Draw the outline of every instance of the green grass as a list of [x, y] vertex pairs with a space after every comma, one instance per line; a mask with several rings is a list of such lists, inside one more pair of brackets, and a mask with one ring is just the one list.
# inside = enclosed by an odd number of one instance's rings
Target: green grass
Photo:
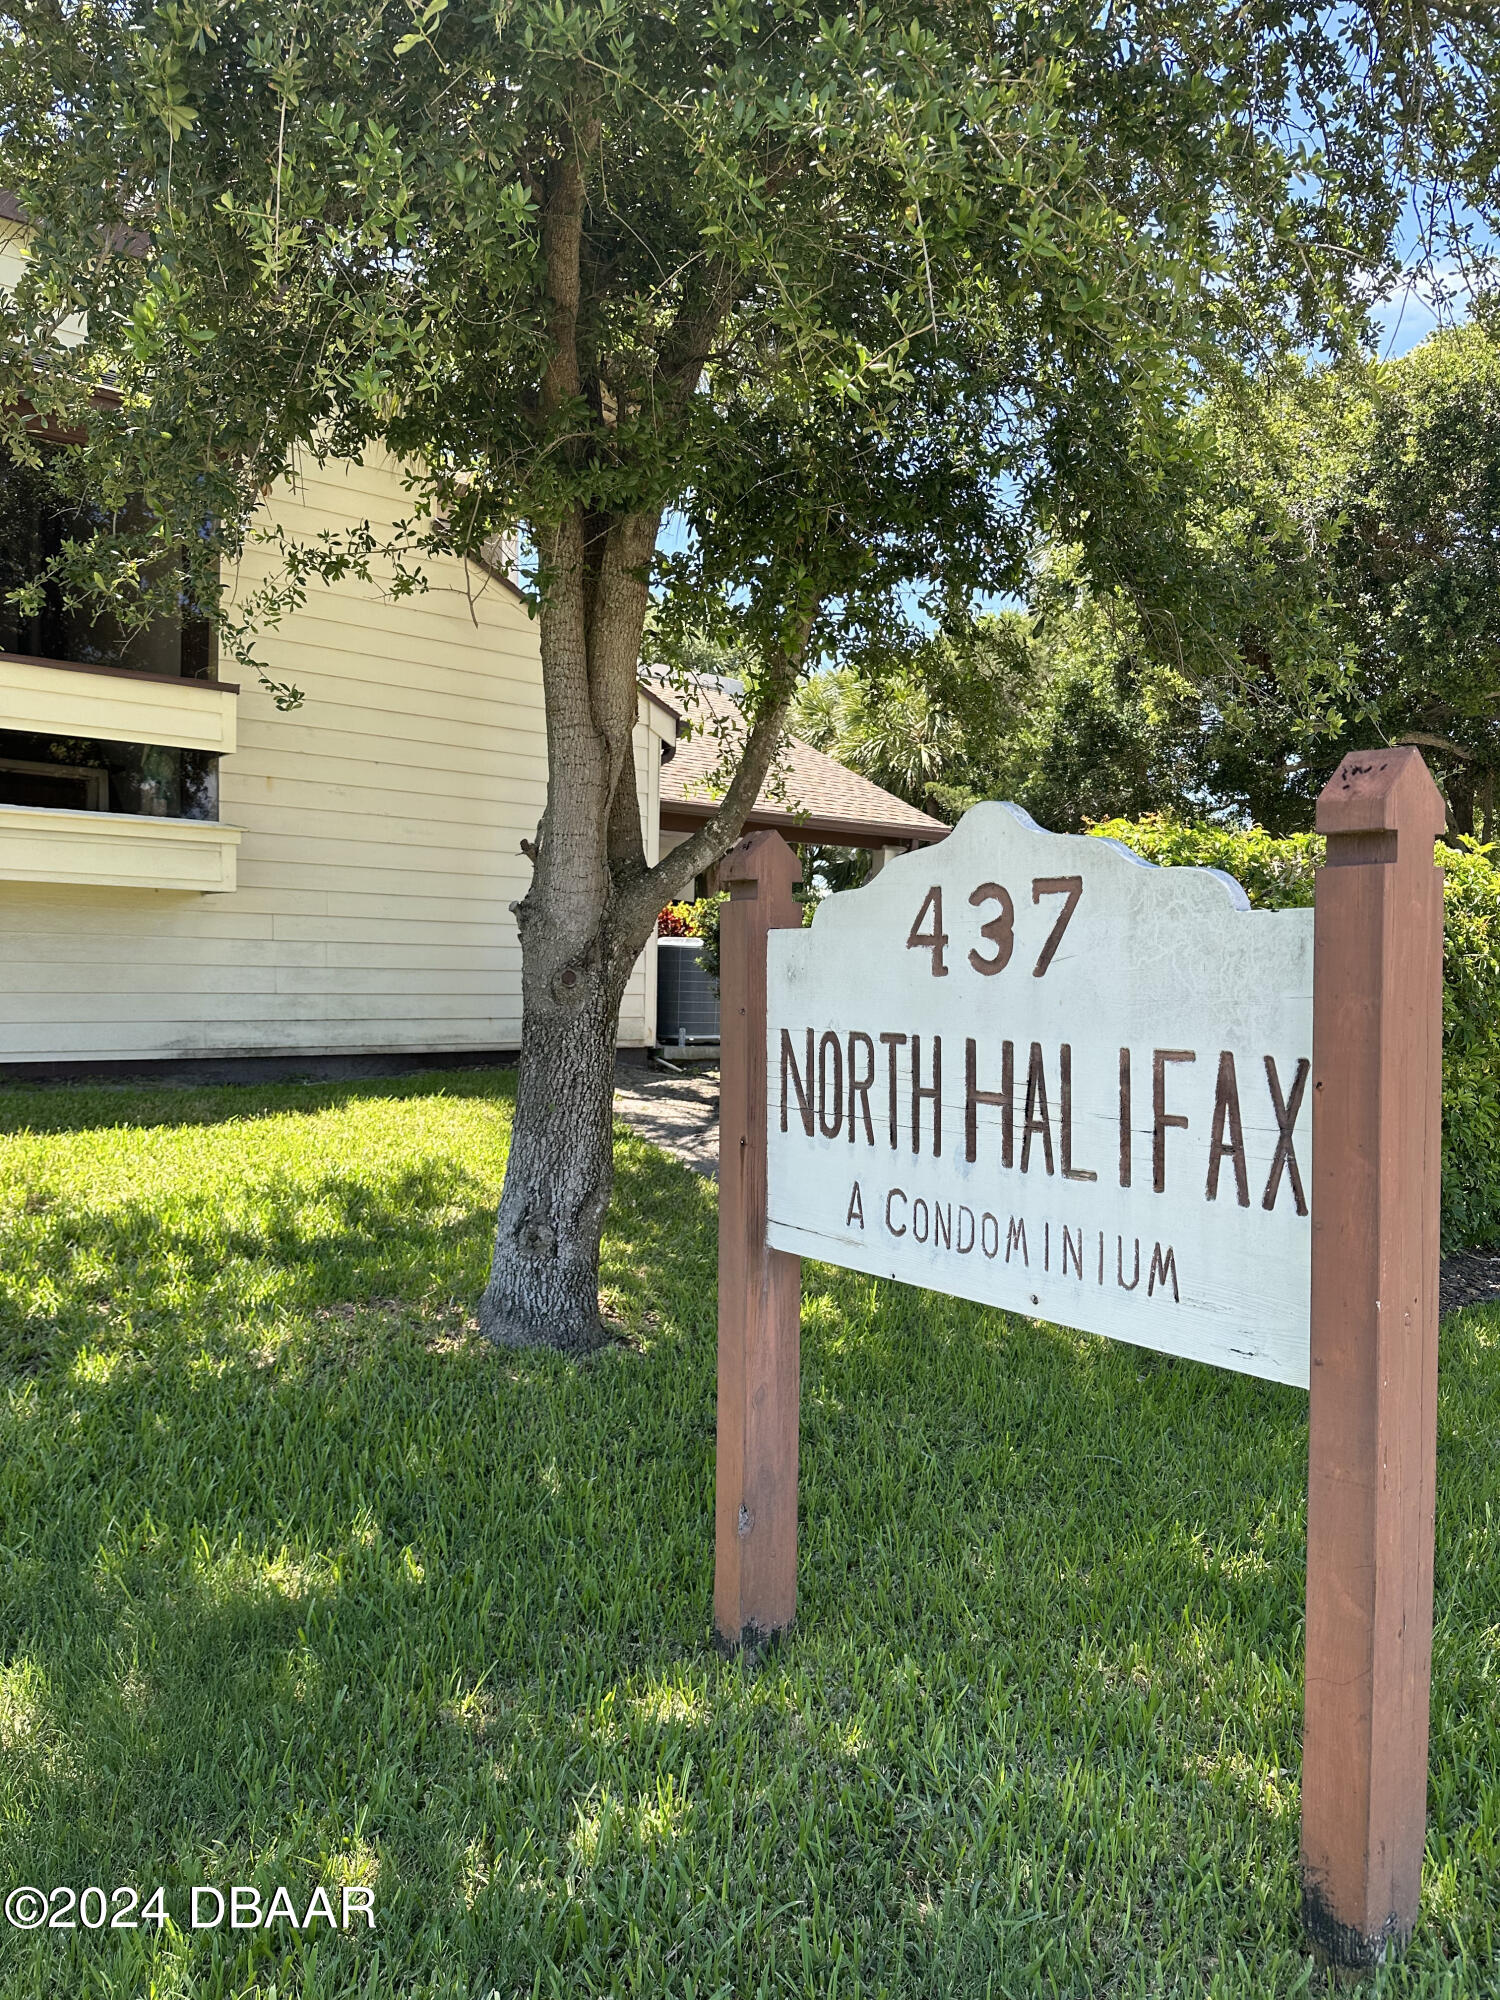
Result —
[[[175, 1912], [192, 1882], [375, 1887], [376, 1932], [0, 1931], [0, 1993], [9, 1996], [164, 1996], [779, 1995], [1263, 1995], [1321, 1991], [1296, 1927], [1305, 1397], [819, 1267], [805, 1272], [801, 1610], [796, 1634], [751, 1674], [711, 1650], [715, 1224], [710, 1187], [623, 1135], [604, 1284], [627, 1341], [586, 1365], [488, 1351], [465, 1316], [483, 1277], [509, 1117], [503, 1077], [448, 1077], [336, 1088], [0, 1091], [0, 1591], [0, 1883], [166, 1886]], [[1430, 1827], [1420, 1935], [1383, 1993], [1493, 1995], [1500, 1981], [1500, 1314], [1473, 1310], [1444, 1327]]]

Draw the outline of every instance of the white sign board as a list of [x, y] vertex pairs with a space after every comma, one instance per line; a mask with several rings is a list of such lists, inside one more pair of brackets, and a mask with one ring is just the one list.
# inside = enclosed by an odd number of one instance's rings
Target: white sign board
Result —
[[773, 1247], [1291, 1384], [1308, 1385], [1313, 911], [1251, 912], [1240, 886], [1218, 871], [1153, 867], [1110, 840], [1047, 834], [1014, 805], [976, 806], [940, 845], [892, 860], [868, 886], [826, 899], [809, 929], [772, 931], [768, 958], [768, 1243]]

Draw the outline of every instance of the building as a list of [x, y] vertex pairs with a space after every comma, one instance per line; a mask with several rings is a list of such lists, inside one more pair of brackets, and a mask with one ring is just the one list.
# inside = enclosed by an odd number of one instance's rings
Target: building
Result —
[[[546, 794], [546, 747], [538, 631], [521, 594], [502, 572], [449, 559], [425, 562], [426, 592], [394, 598], [356, 579], [320, 586], [258, 646], [269, 679], [302, 690], [301, 707], [284, 714], [259, 681], [221, 679], [209, 626], [186, 616], [124, 642], [100, 623], [71, 618], [57, 600], [32, 618], [0, 602], [0, 1074], [16, 1079], [89, 1073], [245, 1075], [510, 1056], [521, 1040], [520, 947], [511, 908], [531, 879], [520, 841], [534, 835]], [[263, 520], [299, 541], [367, 519], [376, 533], [410, 511], [395, 464], [308, 466], [267, 501]], [[666, 691], [642, 684], [635, 737], [637, 788], [648, 860], [660, 853], [664, 771], [699, 768], [701, 742], [677, 743], [681, 715]], [[20, 467], [0, 465], [0, 596], [32, 576], [57, 525], [44, 489]], [[621, 1011], [620, 1044], [643, 1049], [656, 1040], [656, 941], [634, 969]], [[0, 195], [0, 285], [25, 255], [24, 224], [14, 203]], [[672, 790], [669, 840], [710, 811], [692, 786]], [[234, 589], [253, 591], [271, 556], [251, 542]]]
[[[787, 736], [746, 824], [746, 833], [773, 828], [795, 846], [865, 850], [873, 857], [868, 872], [876, 873], [890, 855], [941, 840], [950, 828], [794, 736]], [[721, 765], [745, 741], [745, 719], [729, 689], [703, 684], [686, 700], [674, 691], [663, 691], [679, 712], [681, 736], [669, 766], [661, 772], [661, 847], [666, 853], [708, 821], [723, 793]]]
[[[461, 1057], [470, 1061], [514, 1051], [520, 1042], [520, 952], [511, 905], [531, 879], [519, 842], [534, 834], [545, 796], [546, 756], [538, 634], [521, 596], [503, 577], [440, 561], [425, 594], [392, 600], [353, 580], [316, 591], [261, 647], [269, 675], [304, 691], [300, 709], [281, 714], [266, 688], [217, 680], [201, 634], [157, 633], [139, 666], [68, 632], [7, 634], [0, 658], [0, 1063], [10, 1075], [211, 1059], [251, 1073], [246, 1059]], [[270, 515], [295, 535], [405, 511], [394, 468], [340, 466], [309, 474], [270, 503]], [[642, 691], [636, 738], [638, 788], [649, 857], [656, 858], [660, 760], [676, 738], [676, 715], [659, 697]], [[621, 1042], [643, 1047], [655, 1037], [654, 951], [633, 974], [621, 1015]], [[265, 557], [246, 551], [244, 588]]]
[[[179, 1072], [237, 1075], [505, 1057], [521, 1042], [520, 950], [511, 906], [530, 881], [520, 842], [534, 833], [545, 798], [546, 754], [538, 631], [519, 592], [502, 574], [437, 560], [426, 593], [393, 599], [354, 579], [316, 590], [260, 647], [269, 677], [303, 690], [301, 708], [282, 714], [266, 687], [219, 680], [206, 628], [154, 630], [125, 650], [61, 617], [0, 625], [0, 1070], [9, 1077]], [[798, 837], [890, 850], [947, 830], [806, 746], [794, 745], [751, 819]], [[638, 792], [648, 859], [708, 817], [716, 738], [688, 733], [670, 694], [643, 683], [635, 739]], [[268, 518], [300, 538], [356, 520], [395, 521], [406, 500], [392, 465], [316, 467], [268, 503]], [[656, 942], [635, 969], [621, 1010], [621, 1046], [645, 1048], [656, 1040]], [[5, 548], [26, 553], [25, 492], [9, 492]], [[252, 589], [268, 556], [250, 546], [238, 586]]]
[[[801, 851], [805, 876], [814, 872], [814, 859], [837, 861], [841, 878], [874, 875], [891, 855], [943, 839], [949, 826], [889, 793], [797, 737], [788, 736], [748, 818], [746, 832], [773, 829]], [[725, 757], [737, 755], [746, 735], [745, 718], [729, 687], [702, 683], [686, 699], [674, 690], [671, 698], [679, 707], [681, 733], [672, 760], [661, 770], [660, 843], [666, 853], [708, 821], [722, 793]], [[720, 1029], [718, 983], [704, 970], [697, 938], [663, 937], [657, 943], [658, 1039], [682, 1057], [696, 1050], [716, 1058]], [[705, 894], [716, 884], [716, 870], [698, 877], [690, 893]]]

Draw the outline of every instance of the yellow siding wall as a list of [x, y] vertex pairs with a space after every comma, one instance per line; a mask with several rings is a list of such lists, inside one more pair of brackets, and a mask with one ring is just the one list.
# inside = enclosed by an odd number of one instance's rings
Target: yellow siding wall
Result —
[[[24, 272], [28, 253], [29, 231], [25, 225], [0, 219], [0, 290], [9, 295]], [[85, 325], [81, 316], [71, 315], [56, 328], [56, 337], [61, 345], [71, 347], [80, 344], [85, 336]]]
[[[428, 593], [390, 602], [360, 583], [311, 587], [306, 605], [259, 646], [270, 675], [305, 691], [302, 708], [283, 715], [253, 677], [240, 672], [239, 749], [221, 764], [221, 819], [242, 829], [236, 891], [221, 896], [0, 881], [0, 1062], [515, 1049], [520, 1039], [520, 952], [509, 903], [524, 894], [531, 873], [518, 844], [535, 830], [545, 797], [545, 741], [537, 632], [522, 603], [497, 580], [454, 563], [431, 565]], [[315, 466], [270, 508], [292, 536], [400, 517], [409, 506], [391, 469]], [[641, 1042], [654, 1027], [654, 951], [633, 976], [621, 1040]], [[636, 734], [649, 840], [655, 842], [658, 741], [645, 725]], [[262, 573], [265, 557], [251, 547], [242, 567], [245, 588]]]
[[24, 272], [26, 255], [24, 230], [16, 224], [0, 220], [0, 289], [9, 295]]

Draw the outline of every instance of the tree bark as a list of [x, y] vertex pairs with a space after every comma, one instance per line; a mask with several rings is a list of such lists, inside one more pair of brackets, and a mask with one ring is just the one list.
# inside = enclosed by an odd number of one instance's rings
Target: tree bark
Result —
[[581, 1356], [608, 1337], [598, 1311], [599, 1246], [613, 1179], [612, 1106], [619, 983], [599, 976], [580, 981], [561, 1003], [524, 977], [523, 1034], [511, 1143], [499, 1213], [491, 1276], [480, 1306], [480, 1326], [491, 1339], [506, 1346], [544, 1345]]
[[[622, 959], [610, 923], [613, 884], [607, 847], [613, 795], [627, 773], [635, 789], [630, 728], [635, 714], [635, 672], [645, 611], [645, 584], [623, 575], [613, 544], [620, 536], [576, 511], [544, 539], [541, 551], [547, 575], [540, 623], [548, 750], [548, 796], [535, 845], [533, 883], [515, 910], [522, 952], [523, 1023], [516, 1106], [490, 1279], [480, 1304], [480, 1327], [496, 1342], [588, 1352], [604, 1338], [597, 1302], [598, 1246], [611, 1186], [613, 1060], [619, 1005], [634, 954]], [[627, 544], [654, 534], [654, 524], [633, 524]], [[628, 722], [616, 685], [623, 676], [630, 697]]]
[[496, 1343], [586, 1354], [609, 1337], [598, 1313], [599, 1247], [613, 1179], [612, 1106], [618, 1013], [625, 985], [663, 904], [737, 839], [774, 759], [802, 652], [782, 662], [777, 698], [749, 733], [737, 771], [715, 818], [653, 868], [645, 864], [632, 748], [637, 664], [647, 599], [639, 562], [632, 561], [649, 523], [616, 524], [598, 561], [589, 561], [584, 524], [575, 522], [548, 541], [549, 585], [541, 616], [549, 753], [548, 799], [535, 846], [533, 882], [516, 911], [522, 951], [523, 1027], [515, 1112], [491, 1272], [479, 1309], [480, 1327]]

